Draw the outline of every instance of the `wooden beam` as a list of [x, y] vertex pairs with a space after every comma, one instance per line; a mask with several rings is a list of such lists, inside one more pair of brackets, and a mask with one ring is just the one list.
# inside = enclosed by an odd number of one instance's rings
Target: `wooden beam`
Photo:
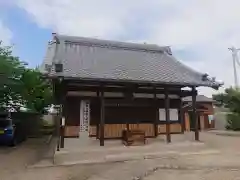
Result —
[[85, 85], [86, 84], [92, 85], [101, 86], [101, 84], [104, 84], [104, 86], [110, 86], [108, 85], [119, 86], [130, 86], [147, 87], [152, 87], [153, 85], [157, 87], [164, 87], [168, 88], [172, 87], [181, 88], [188, 86], [191, 86], [191, 84], [186, 84], [178, 83], [180, 84], [163, 83], [159, 83], [144, 81], [137, 81], [131, 80], [127, 81], [117, 80], [97, 79], [92, 79], [84, 78], [86, 79], [74, 78], [70, 78], [64, 77], [68, 82], [69, 83], [76, 83]]
[[158, 127], [159, 115], [159, 111], [157, 97], [156, 90], [154, 87], [155, 92], [154, 90], [154, 98], [155, 112], [155, 119], [153, 125], [154, 123], [154, 129], [155, 137], [159, 136], [158, 135]]
[[[75, 86], [70, 84], [70, 85], [67, 86], [67, 90], [70, 91], [87, 91], [94, 92], [99, 91], [102, 89], [106, 92], [122, 92], [126, 93], [129, 92], [129, 88], [127, 87], [122, 86], [116, 87], [106, 87], [102, 88], [98, 86]], [[158, 94], [164, 94], [164, 89], [162, 88], [156, 88], [156, 90], [155, 90], [152, 88], [140, 88], [134, 87], [132, 88], [131, 89], [132, 93], [141, 93], [152, 94], [156, 92]], [[173, 94], [180, 95], [183, 97], [187, 96], [191, 96], [191, 91], [178, 89], [174, 88], [168, 88], [169, 94]]]
[[101, 112], [100, 127], [100, 146], [104, 146], [104, 133], [105, 117], [105, 111], [104, 96], [104, 91], [102, 90], [100, 95], [101, 101]]
[[170, 126], [170, 116], [169, 112], [170, 104], [168, 90], [169, 89], [165, 89], [165, 111], [166, 115], [165, 113], [166, 119], [166, 133], [167, 143], [170, 143], [171, 141]]
[[197, 115], [196, 108], [196, 98], [197, 94], [196, 87], [192, 87], [192, 115], [193, 119], [195, 122], [195, 140], [198, 141], [199, 141], [199, 127]]
[[144, 99], [138, 100], [140, 99], [134, 99], [131, 101], [128, 99], [119, 99], [115, 98], [113, 99], [105, 99], [105, 106], [113, 106], [115, 105], [116, 107], [116, 104], [119, 104], [119, 106], [140, 106], [138, 107], [152, 106], [154, 102], [153, 99]]

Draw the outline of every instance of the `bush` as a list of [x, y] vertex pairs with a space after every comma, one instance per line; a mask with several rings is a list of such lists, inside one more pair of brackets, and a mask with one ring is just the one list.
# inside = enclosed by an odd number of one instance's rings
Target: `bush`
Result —
[[236, 113], [229, 113], [227, 116], [227, 122], [226, 129], [236, 131], [240, 131], [240, 114]]

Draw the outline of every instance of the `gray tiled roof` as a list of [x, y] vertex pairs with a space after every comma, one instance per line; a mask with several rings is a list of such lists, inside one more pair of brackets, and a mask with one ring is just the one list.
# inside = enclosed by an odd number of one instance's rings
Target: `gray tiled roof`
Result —
[[62, 76], [70, 78], [93, 79], [111, 80], [130, 81], [149, 82], [154, 83], [190, 85], [215, 87], [220, 84], [210, 80], [202, 81], [202, 73], [197, 72], [179, 62], [171, 55], [171, 51], [169, 47], [162, 47], [150, 44], [142, 44], [128, 43], [95, 39], [89, 38], [55, 35], [53, 42], [49, 43], [46, 56], [41, 69], [43, 73], [44, 71], [45, 64], [51, 65], [55, 63], [63, 63], [63, 73], [56, 73], [52, 67], [49, 74], [51, 76]]
[[[209, 98], [203, 95], [197, 95], [196, 98], [196, 102], [213, 102], [215, 101], [211, 98]], [[181, 99], [185, 102], [191, 102], [192, 100], [192, 96], [188, 96]]]

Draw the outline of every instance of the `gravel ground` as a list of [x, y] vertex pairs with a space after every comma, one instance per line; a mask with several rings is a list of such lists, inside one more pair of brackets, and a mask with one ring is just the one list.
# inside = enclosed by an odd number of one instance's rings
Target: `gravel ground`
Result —
[[216, 180], [214, 179], [221, 180], [239, 180], [240, 178], [240, 171], [238, 170], [214, 170], [208, 169], [210, 170], [203, 169], [205, 170], [162, 170], [158, 171], [152, 175], [148, 177], [145, 178], [145, 180], [162, 180], [160, 179], [167, 180], [177, 180], [175, 179], [182, 180]]
[[224, 180], [240, 180], [240, 148], [239, 137], [229, 137], [219, 136], [208, 133], [201, 133], [201, 138], [211, 149], [214, 148], [220, 151], [222, 153], [212, 154], [187, 154], [183, 156], [166, 156], [156, 159], [122, 162], [107, 164], [84, 165], [64, 166], [37, 168], [29, 168], [29, 166], [38, 160], [39, 154], [39, 150], [42, 146], [42, 141], [31, 140], [15, 148], [0, 148], [0, 180], [44, 180], [122, 180], [135, 180], [139, 179], [144, 180], [174, 180], [172, 179], [185, 180], [209, 180], [213, 179]]
[[34, 163], [39, 160], [43, 147], [44, 149], [46, 145], [45, 143], [46, 139], [44, 138], [38, 138], [40, 139], [33, 138], [35, 139], [30, 139], [15, 147], [11, 147], [1, 146], [0, 149], [0, 180], [5, 179], [12, 179], [9, 177], [14, 176], [20, 172], [24, 172], [26, 169], [26, 167]]

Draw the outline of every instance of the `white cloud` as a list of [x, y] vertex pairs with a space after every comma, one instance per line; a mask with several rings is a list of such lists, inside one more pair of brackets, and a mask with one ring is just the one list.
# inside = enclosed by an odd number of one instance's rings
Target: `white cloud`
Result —
[[[240, 0], [203, 0], [199, 1], [185, 0], [154, 0], [150, 1], [144, 0], [133, 0], [129, 1], [125, 0], [118, 1], [112, 0], [103, 0], [99, 1], [93, 0], [75, 0], [70, 1], [62, 0], [40, 0], [36, 1], [28, 0], [17, 0], [17, 5], [28, 12], [31, 18], [41, 27], [50, 28], [59, 33], [84, 36], [91, 36], [110, 39], [119, 39], [152, 42], [162, 45], [171, 45], [175, 51], [177, 57], [188, 65], [197, 70], [203, 72], [208, 72], [210, 75], [215, 76], [225, 82], [225, 87], [229, 86], [233, 84], [233, 77], [231, 55], [227, 48], [233, 45], [240, 47]], [[185, 61], [184, 57], [177, 53], [179, 49], [188, 52], [195, 52], [189, 57], [191, 60]], [[204, 94], [211, 95], [212, 90], [201, 90]]]
[[5, 26], [1, 20], [0, 18], [0, 40], [2, 41], [3, 45], [10, 45], [12, 37], [12, 32]]

